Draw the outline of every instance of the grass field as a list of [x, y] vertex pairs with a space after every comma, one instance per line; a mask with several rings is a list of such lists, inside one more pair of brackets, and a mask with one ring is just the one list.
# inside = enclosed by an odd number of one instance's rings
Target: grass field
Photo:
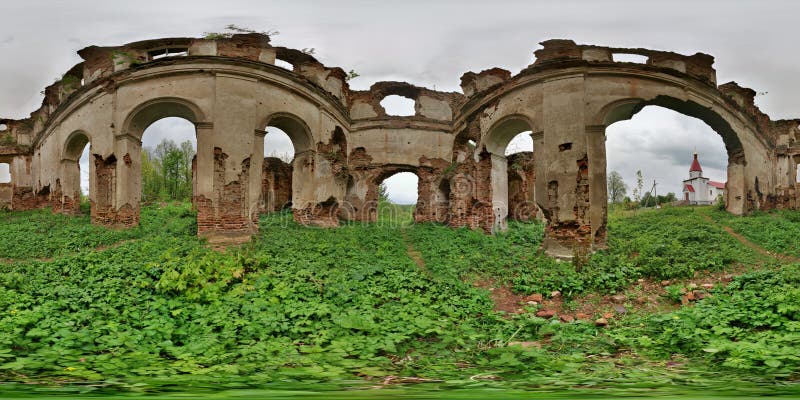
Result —
[[265, 215], [260, 219], [260, 232], [251, 243], [222, 252], [213, 251], [195, 236], [194, 216], [187, 204], [144, 209], [141, 227], [121, 232], [90, 226], [87, 217], [52, 216], [48, 210], [0, 214], [0, 284], [0, 396], [39, 396], [77, 393], [176, 396], [287, 396], [414, 398], [494, 398], [661, 395], [690, 396], [797, 394], [800, 365], [800, 264], [796, 262], [800, 213], [784, 211], [737, 218], [709, 208], [678, 208], [609, 216], [609, 250], [594, 254], [582, 265], [556, 261], [539, 252], [544, 230], [541, 224], [510, 223], [509, 231], [493, 236], [469, 230], [411, 223], [413, 207], [395, 207], [375, 224], [346, 224], [334, 230], [296, 226], [288, 212]]

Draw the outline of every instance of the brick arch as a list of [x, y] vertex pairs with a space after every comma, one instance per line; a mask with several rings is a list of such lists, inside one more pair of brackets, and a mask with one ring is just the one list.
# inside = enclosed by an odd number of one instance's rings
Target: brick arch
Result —
[[278, 112], [269, 115], [260, 123], [256, 130], [262, 130], [269, 126], [273, 126], [280, 129], [286, 133], [291, 140], [295, 150], [295, 154], [300, 154], [309, 150], [312, 150], [315, 142], [313, 133], [307, 122], [293, 113], [285, 112]]
[[[61, 162], [57, 180], [51, 184], [50, 202], [54, 212], [73, 215], [80, 213], [80, 198], [81, 194], [80, 181], [81, 181], [79, 160], [86, 145], [92, 142], [91, 135], [83, 130], [76, 130], [69, 134], [63, 144], [60, 158]], [[90, 159], [89, 167], [90, 181], [89, 199], [91, 203], [95, 203], [96, 193], [96, 180], [91, 177], [95, 170]]]
[[63, 143], [60, 160], [78, 161], [86, 144], [92, 143], [91, 136], [83, 130], [76, 130], [69, 134]]
[[747, 197], [746, 190], [747, 186], [745, 175], [742, 170], [747, 163], [747, 153], [744, 148], [740, 135], [752, 134], [752, 132], [736, 132], [728, 120], [715, 110], [701, 105], [691, 100], [683, 100], [665, 95], [659, 95], [652, 99], [628, 98], [613, 101], [601, 108], [599, 113], [594, 117], [595, 121], [603, 121], [600, 125], [607, 127], [617, 122], [630, 119], [646, 106], [659, 106], [702, 121], [715, 131], [722, 139], [728, 155], [728, 174], [725, 203], [728, 211], [735, 214], [742, 214], [747, 212], [747, 204], [741, 200]]
[[737, 162], [746, 162], [742, 142], [738, 133], [734, 130], [729, 122], [718, 112], [691, 100], [682, 100], [668, 95], [659, 95], [652, 99], [634, 98], [627, 98], [614, 101], [602, 107], [593, 120], [607, 127], [617, 122], [630, 119], [647, 106], [659, 106], [679, 113], [688, 116], [700, 119], [722, 137], [729, 155], [736, 155]]
[[492, 125], [481, 138], [481, 142], [479, 146], [485, 146], [486, 150], [490, 153], [503, 156], [506, 148], [513, 138], [522, 132], [529, 131], [533, 131], [533, 123], [527, 116], [520, 114], [513, 114], [503, 117]]
[[478, 148], [485, 148], [489, 159], [487, 164], [482, 167], [491, 169], [487, 173], [491, 180], [491, 200], [493, 217], [491, 226], [488, 228], [493, 232], [507, 230], [507, 219], [509, 215], [510, 207], [508, 161], [505, 155], [505, 150], [512, 139], [522, 132], [533, 130], [533, 124], [527, 116], [520, 114], [511, 114], [501, 118], [494, 123], [483, 136]]
[[161, 119], [171, 117], [177, 117], [185, 119], [195, 124], [206, 122], [206, 115], [201, 108], [191, 101], [186, 99], [175, 97], [161, 97], [146, 101], [133, 108], [124, 120], [122, 131], [125, 134], [141, 141], [144, 131], [153, 123]]

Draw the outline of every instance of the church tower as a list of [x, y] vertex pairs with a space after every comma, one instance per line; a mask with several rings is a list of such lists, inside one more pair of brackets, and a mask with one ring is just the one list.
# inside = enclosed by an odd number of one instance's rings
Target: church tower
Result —
[[689, 172], [690, 176], [690, 179], [701, 177], [702, 177], [702, 169], [698, 160], [698, 155], [695, 151], [693, 160], [691, 164]]

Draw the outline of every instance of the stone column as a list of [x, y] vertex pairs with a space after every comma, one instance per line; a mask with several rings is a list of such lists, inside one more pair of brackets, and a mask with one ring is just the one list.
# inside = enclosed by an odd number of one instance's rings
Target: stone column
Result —
[[547, 202], [546, 157], [544, 153], [544, 133], [540, 131], [531, 133], [533, 143], [534, 163], [535, 179], [533, 187], [534, 193], [534, 200], [539, 211], [537, 213], [537, 218], [545, 219], [541, 210]]
[[605, 145], [606, 138], [604, 125], [586, 126], [587, 152], [590, 198], [590, 211], [589, 220], [591, 227], [591, 239], [593, 247], [598, 248], [604, 248], [606, 244], [607, 207], [608, 203], [606, 146]]
[[507, 160], [504, 155], [491, 154], [491, 173], [492, 207], [494, 219], [492, 227], [492, 233], [507, 230], [507, 219], [509, 206], [508, 191], [508, 181]]
[[52, 201], [54, 211], [65, 214], [78, 214], [80, 211], [80, 195], [81, 191], [80, 184], [80, 175], [79, 160], [62, 159], [60, 167], [59, 180], [60, 188], [53, 188], [55, 197]]
[[[537, 181], [546, 181], [547, 201], [542, 204], [542, 210], [547, 220], [543, 245], [546, 252], [555, 257], [569, 258], [578, 253], [584, 253], [591, 249], [592, 238], [590, 220], [590, 198], [585, 117], [585, 92], [584, 75], [577, 75], [555, 78], [543, 84], [543, 118], [544, 146], [539, 146], [537, 162], [544, 162], [546, 172], [540, 175], [537, 170]], [[538, 196], [543, 196], [540, 190]]]
[[[729, 154], [727, 172], [727, 178], [725, 199], [727, 211], [735, 215], [742, 215], [752, 210], [748, 210], [748, 194], [746, 189], [744, 156], [743, 151], [735, 154]], [[754, 193], [749, 196], [754, 196]]]
[[139, 214], [142, 188], [141, 165], [141, 141], [137, 138], [127, 134], [115, 135], [114, 153], [117, 157], [116, 168], [116, 198], [112, 205], [114, 212], [114, 224], [127, 227], [139, 225]]
[[267, 199], [263, 198], [262, 192], [264, 161], [264, 142], [267, 130], [257, 129], [254, 132], [254, 137], [251, 161], [250, 163], [249, 202], [249, 214], [254, 223], [257, 223], [259, 213]]
[[213, 124], [209, 122], [197, 122], [195, 124], [197, 143], [197, 149], [195, 162], [194, 185], [194, 191], [192, 195], [194, 206], [197, 212], [198, 235], [213, 230], [216, 223], [216, 216], [213, 208], [214, 186], [214, 164]]

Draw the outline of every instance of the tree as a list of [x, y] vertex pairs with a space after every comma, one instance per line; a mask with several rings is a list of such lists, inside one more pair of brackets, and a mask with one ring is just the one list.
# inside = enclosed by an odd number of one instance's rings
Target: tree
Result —
[[612, 171], [608, 178], [608, 196], [609, 202], [614, 203], [620, 203], [627, 194], [627, 187], [623, 180], [622, 176], [616, 171]]
[[637, 170], [636, 174], [636, 178], [637, 182], [633, 192], [634, 201], [640, 205], [641, 207], [640, 203], [643, 195], [643, 175], [641, 170]]
[[170, 200], [188, 200], [192, 194], [192, 170], [191, 165], [195, 152], [190, 141], [186, 141], [178, 145], [171, 140], [165, 139], [152, 151], [144, 149], [141, 159], [142, 165], [142, 201], [149, 202], [159, 200], [163, 201]]
[[388, 189], [384, 181], [379, 185], [378, 190], [379, 203], [380, 202], [384, 202], [388, 201]]

